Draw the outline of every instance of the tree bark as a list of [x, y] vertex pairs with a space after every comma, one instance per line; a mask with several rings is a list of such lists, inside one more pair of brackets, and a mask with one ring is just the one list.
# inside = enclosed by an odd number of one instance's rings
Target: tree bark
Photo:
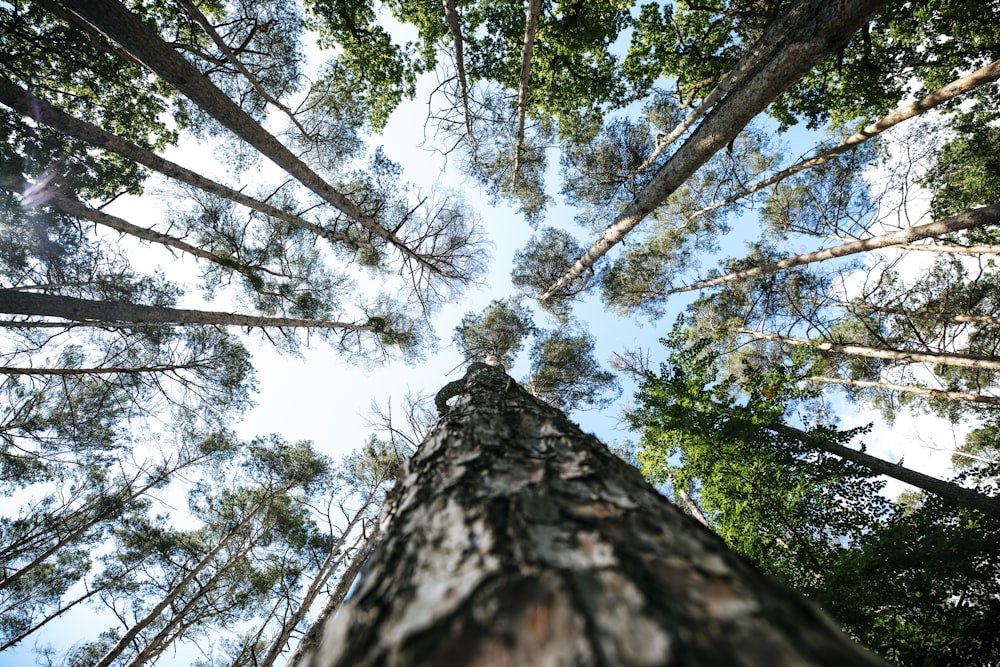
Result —
[[876, 665], [882, 662], [846, 638], [806, 599], [783, 588], [726, 549], [720, 538], [685, 516], [645, 482], [640, 474], [566, 419], [562, 413], [529, 395], [501, 370], [475, 363], [467, 373], [465, 390], [409, 462], [407, 472], [382, 511], [382, 536], [352, 598], [325, 624], [318, 641], [302, 650], [296, 666], [565, 665]]
[[258, 316], [244, 314], [184, 309], [108, 301], [91, 300], [6, 289], [0, 289], [0, 313], [53, 317], [57, 317], [78, 322], [143, 324], [208, 325], [258, 327], [338, 329], [353, 331], [376, 331], [376, 326], [308, 319]]
[[960, 324], [968, 324], [966, 323], [1000, 326], [1000, 316], [987, 314], [965, 313], [949, 313], [937, 311], [910, 310], [902, 308], [858, 302], [826, 301], [815, 299], [808, 299], [809, 302], [826, 307], [837, 307], [849, 309], [868, 310], [893, 315], [903, 316], [910, 319], [924, 319], [943, 323]]
[[40, 183], [30, 183], [23, 178], [6, 174], [0, 174], [0, 188], [19, 194], [32, 190], [42, 193], [44, 199], [42, 205], [51, 206], [68, 214], [143, 240], [164, 245], [212, 262], [238, 272], [246, 276], [252, 281], [260, 280], [254, 269], [234, 260], [222, 257], [174, 237], [150, 229], [135, 225], [123, 219], [85, 205], [58, 187], [48, 186], [44, 181]]
[[1000, 406], [1000, 396], [995, 396], [965, 392], [941, 390], [911, 385], [902, 385], [884, 382], [878, 382], [839, 378], [824, 376], [812, 376], [807, 379], [817, 383], [834, 384], [845, 386], [878, 389], [945, 399]]
[[1000, 358], [969, 354], [873, 348], [866, 346], [836, 343], [811, 339], [776, 335], [739, 328], [736, 333], [747, 335], [757, 340], [765, 340], [787, 344], [809, 346], [819, 350], [842, 354], [906, 362], [921, 362], [983, 370], [1000, 371]]
[[459, 18], [454, 0], [443, 0], [444, 11], [453, 41], [456, 72], [464, 119], [468, 139], [471, 143], [473, 136], [472, 121], [469, 106], [469, 99], [468, 84], [464, 60], [464, 42]]
[[336, 244], [340, 244], [351, 250], [357, 250], [361, 247], [372, 249], [371, 244], [353, 240], [348, 235], [321, 227], [294, 214], [253, 198], [161, 157], [150, 151], [96, 126], [69, 115], [48, 102], [32, 94], [0, 75], [0, 103], [58, 132], [81, 140], [123, 157], [163, 175], [309, 231]]
[[1000, 219], [1000, 203], [978, 208], [938, 221], [922, 225], [913, 226], [897, 232], [862, 240], [850, 242], [822, 250], [802, 254], [710, 279], [697, 282], [693, 284], [664, 291], [661, 296], [704, 289], [735, 281], [772, 274], [790, 268], [803, 265], [899, 245], [922, 239], [934, 237], [953, 232], [997, 223]]
[[822, 59], [842, 48], [859, 28], [865, 25], [886, 0], [798, 0], [769, 28], [758, 42], [750, 48], [735, 69], [740, 72], [739, 81], [716, 105], [692, 134], [657, 171], [650, 181], [566, 274], [550, 287], [539, 299], [546, 300], [580, 277], [715, 154], [734, 139], [750, 121]]

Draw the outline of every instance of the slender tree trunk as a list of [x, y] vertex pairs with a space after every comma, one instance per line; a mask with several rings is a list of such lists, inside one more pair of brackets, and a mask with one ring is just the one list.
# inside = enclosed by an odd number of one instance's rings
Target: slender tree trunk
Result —
[[248, 524], [267, 504], [262, 499], [251, 512], [245, 517], [228, 533], [197, 563], [192, 567], [175, 587], [141, 619], [125, 632], [115, 645], [96, 663], [93, 667], [108, 667], [118, 658], [143, 630], [159, 618], [165, 609], [173, 604], [188, 585], [195, 581], [197, 577], [233, 539], [239, 530]]
[[44, 205], [51, 206], [68, 214], [115, 230], [120, 233], [182, 251], [200, 259], [204, 259], [237, 272], [247, 277], [252, 283], [260, 280], [258, 273], [261, 267], [250, 267], [229, 258], [225, 258], [179, 239], [148, 228], [135, 225], [123, 219], [85, 205], [58, 187], [47, 187], [45, 183], [30, 183], [22, 178], [5, 174], [0, 176], [0, 188], [19, 194], [32, 190], [41, 193], [44, 198]]
[[892, 383], [867, 381], [823, 376], [812, 376], [808, 378], [812, 382], [854, 387], [878, 389], [951, 400], [971, 402], [980, 404], [1000, 406], [1000, 396], [994, 396], [964, 392], [940, 390], [912, 385], [901, 385]]
[[834, 353], [905, 362], [921, 362], [983, 370], [1000, 371], [1000, 358], [968, 354], [874, 348], [866, 346], [838, 343], [764, 333], [740, 328], [736, 333], [747, 335], [757, 340], [764, 340], [787, 344], [809, 346], [815, 349]]
[[307, 319], [258, 316], [234, 313], [182, 309], [117, 302], [92, 300], [6, 289], [0, 289], [0, 313], [54, 317], [81, 322], [155, 324], [238, 326], [251, 327], [271, 327], [335, 329], [354, 331], [375, 331], [375, 326]]
[[711, 279], [700, 281], [690, 285], [666, 290], [662, 296], [704, 289], [727, 283], [776, 273], [789, 268], [894, 246], [921, 239], [930, 238], [957, 231], [995, 224], [1000, 220], [1000, 203], [971, 210], [939, 221], [913, 226], [906, 229], [881, 236], [846, 243], [822, 250], [801, 254], [752, 268], [734, 272]]
[[301, 124], [295, 114], [286, 106], [270, 94], [264, 87], [256, 76], [250, 71], [222, 38], [208, 19], [191, 0], [175, 0], [199, 27], [210, 37], [226, 58], [229, 63], [239, 71], [258, 94], [267, 102], [285, 114], [307, 141], [313, 138]]
[[715, 154], [734, 139], [750, 121], [822, 59], [840, 50], [887, 0], [797, 0], [783, 13], [741, 60], [735, 69], [745, 73], [690, 136], [660, 168], [647, 184], [568, 272], [538, 298], [545, 300], [579, 278]]
[[963, 324], [967, 323], [1000, 326], [1000, 316], [984, 314], [962, 313], [957, 314], [933, 311], [911, 310], [903, 308], [857, 302], [825, 301], [814, 299], [807, 300], [815, 304], [828, 307], [839, 307], [849, 309], [868, 310], [887, 314], [903, 316], [912, 319], [925, 319], [944, 323]]
[[537, 25], [541, 10], [541, 0], [528, 0], [524, 38], [518, 92], [517, 125], [513, 159], [512, 178], [512, 187], [517, 185], [521, 167], [521, 153], [524, 140], [527, 103], [533, 47], [537, 31]]
[[532, 397], [500, 370], [476, 363], [466, 376], [466, 388], [413, 457], [382, 513], [383, 534], [354, 594], [294, 663], [299, 666], [562, 665], [798, 665], [876, 665], [882, 662], [849, 640], [804, 598], [779, 586], [726, 548], [720, 538], [688, 518], [653, 489], [638, 472], [567, 420], [561, 412]]
[[453, 39], [456, 71], [467, 137], [471, 142], [473, 136], [472, 121], [468, 101], [469, 97], [468, 84], [464, 60], [464, 42], [459, 18], [454, 0], [443, 0], [445, 16]]
[[[129, 504], [158, 486], [168, 479], [175, 473], [201, 460], [204, 456], [199, 456], [193, 459], [182, 461], [161, 471], [153, 479], [138, 487], [133, 487], [134, 480], [124, 489], [120, 489], [112, 495], [119, 497], [119, 502], [106, 504], [107, 509], [85, 516], [81, 523], [61, 537], [56, 536], [56, 540], [38, 554], [30, 561], [0, 581], [0, 590], [7, 588], [42, 564], [59, 550], [79, 539], [97, 524], [111, 518], [116, 511], [122, 511]], [[74, 513], [86, 515], [91, 508], [82, 508]], [[64, 525], [67, 523], [64, 519], [59, 525]]]
[[[747, 188], [690, 215], [687, 220], [692, 220], [718, 208], [728, 205], [804, 170], [823, 164], [853, 149], [877, 135], [907, 120], [939, 106], [969, 91], [1000, 79], [1000, 61], [995, 61], [970, 74], [955, 80], [917, 101], [900, 107], [878, 120], [855, 133], [836, 146], [814, 157], [799, 162]], [[918, 249], [930, 249], [925, 246]]]
[[776, 432], [791, 436], [810, 447], [822, 450], [862, 466], [880, 475], [885, 475], [938, 496], [950, 503], [974, 508], [994, 517], [1000, 516], [1000, 497], [994, 497], [909, 469], [837, 443], [831, 442], [827, 439], [814, 437], [811, 433], [781, 423], [772, 423], [767, 428]]
[[[140, 667], [159, 654], [180, 637], [191, 623], [184, 623], [191, 611], [200, 600], [211, 591], [216, 584], [252, 550], [260, 536], [260, 532], [249, 539], [246, 544], [223, 565], [204, 583], [198, 582], [196, 592], [178, 609], [173, 609], [169, 620], [152, 639], [147, 642], [133, 659], [128, 663], [127, 667]], [[174, 632], [179, 625], [179, 630]]]
[[376, 220], [343, 194], [334, 188], [231, 100], [206, 77], [180, 55], [155, 32], [117, 0], [59, 0], [60, 4], [74, 12], [84, 22], [92, 25], [142, 62], [147, 68], [172, 85], [216, 120], [337, 209], [395, 247], [406, 256], [434, 271], [438, 268], [410, 248], [392, 232], [382, 227]]
[[0, 75], [0, 102], [9, 107], [61, 133], [81, 140], [116, 154], [168, 177], [307, 230], [320, 237], [353, 250], [363, 247], [371, 249], [371, 244], [354, 240], [345, 234], [325, 229], [294, 214], [253, 198], [163, 158], [150, 151], [87, 122], [72, 117], [48, 102], [32, 94]]
[[359, 573], [373, 550], [375, 541], [373, 537], [369, 537], [358, 549], [344, 572], [338, 580], [336, 586], [329, 596], [322, 610], [312, 622], [286, 664], [291, 667], [300, 664], [303, 655], [311, 651], [320, 640], [326, 624], [332, 618], [343, 603], [357, 578]]
[[908, 243], [906, 244], [899, 244], [895, 247], [905, 250], [967, 255], [1000, 254], [1000, 246], [996, 245], [987, 245], [967, 246], [950, 243], [944, 244], [936, 244]]
[[364, 504], [352, 518], [337, 541], [332, 547], [297, 607], [291, 616], [286, 619], [278, 635], [271, 644], [265, 656], [257, 663], [258, 667], [270, 667], [283, 651], [295, 628], [302, 622], [320, 591], [340, 564], [349, 551], [343, 549], [347, 538], [370, 505], [373, 496], [369, 495]]

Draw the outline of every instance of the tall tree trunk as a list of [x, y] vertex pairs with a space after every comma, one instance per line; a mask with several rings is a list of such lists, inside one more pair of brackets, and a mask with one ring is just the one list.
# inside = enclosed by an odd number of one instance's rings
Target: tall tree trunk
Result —
[[307, 230], [320, 237], [353, 250], [361, 248], [374, 249], [369, 243], [352, 239], [346, 234], [329, 230], [310, 222], [299, 216], [251, 197], [161, 157], [150, 151], [94, 125], [70, 116], [50, 103], [32, 94], [0, 75], [0, 103], [58, 132], [81, 140], [118, 155], [168, 177]]
[[295, 610], [285, 621], [264, 657], [257, 663], [258, 667], [270, 667], [276, 661], [288, 642], [295, 628], [302, 622], [322, 588], [340, 565], [351, 549], [357, 546], [364, 536], [359, 535], [351, 548], [344, 549], [346, 540], [358, 522], [363, 519], [364, 513], [368, 510], [374, 496], [374, 492], [369, 496], [344, 529], [337, 541], [331, 548]]
[[804, 598], [779, 586], [727, 549], [718, 537], [688, 518], [653, 489], [634, 468], [617, 458], [592, 436], [585, 435], [559, 411], [532, 397], [500, 370], [477, 363], [466, 374], [465, 389], [412, 458], [381, 516], [383, 534], [354, 594], [297, 660], [296, 666], [572, 665], [876, 665], [882, 662], [849, 640]]
[[306, 319], [261, 316], [213, 311], [205, 311], [143, 305], [121, 302], [91, 300], [6, 289], [0, 289], [0, 313], [54, 317], [81, 322], [150, 324], [211, 325], [257, 327], [273, 327], [335, 329], [354, 331], [376, 331], [376, 326]]
[[921, 239], [930, 238], [957, 231], [995, 224], [1000, 220], [1000, 204], [993, 204], [964, 212], [940, 221], [910, 227], [897, 232], [862, 240], [854, 241], [817, 251], [797, 255], [773, 262], [680, 287], [667, 290], [661, 294], [664, 296], [679, 293], [704, 289], [735, 281], [772, 274], [789, 268], [894, 246]]
[[929, 320], [944, 323], [961, 324], [972, 323], [999, 326], [1000, 322], [1000, 316], [987, 314], [965, 313], [949, 313], [937, 311], [930, 311], [916, 310], [897, 307], [857, 302], [832, 301], [816, 299], [804, 299], [804, 301], [827, 307], [839, 307], [854, 310], [867, 310], [887, 314], [903, 316], [907, 318]]
[[439, 267], [417, 253], [314, 171], [236, 104], [126, 7], [116, 0], [58, 0], [62, 5], [76, 14], [82, 22], [92, 25], [143, 63], [147, 68], [172, 85], [223, 126], [245, 141], [308, 188], [349, 217], [397, 248], [401, 253], [435, 272]]
[[579, 278], [715, 154], [734, 139], [750, 121], [822, 59], [840, 50], [887, 0], [799, 0], [791, 5], [747, 52], [734, 69], [739, 72], [738, 81], [715, 106], [691, 135], [657, 171], [650, 181], [573, 266], [539, 298], [545, 300]]
[[531, 63], [538, 22], [541, 11], [541, 0], [528, 0], [525, 31], [522, 54], [518, 91], [517, 124], [513, 158], [512, 177], [512, 188], [517, 185], [521, 167], [521, 153], [524, 140], [527, 102], [529, 87]]
[[841, 354], [883, 359], [910, 363], [919, 362], [994, 371], [1000, 371], [1000, 358], [980, 355], [877, 348], [859, 345], [834, 343], [826, 341], [777, 335], [744, 329], [739, 329], [736, 333], [747, 335], [757, 340], [764, 340], [786, 344], [808, 346], [818, 350]]
[[917, 101], [900, 107], [878, 120], [866, 126], [846, 139], [836, 146], [816, 156], [801, 161], [761, 181], [691, 214], [687, 220], [692, 220], [714, 210], [733, 203], [764, 188], [775, 184], [803, 170], [821, 165], [853, 149], [877, 135], [907, 120], [939, 106], [969, 91], [1000, 79], [1000, 61], [995, 61], [970, 74], [955, 80]]
[[464, 59], [464, 41], [459, 18], [456, 7], [455, 0], [443, 0], [443, 5], [446, 18], [452, 36], [454, 47], [454, 55], [459, 91], [468, 141], [473, 141], [473, 134], [471, 114], [469, 107], [469, 97], [468, 84]]
[[197, 582], [197, 587], [193, 595], [178, 609], [175, 604], [171, 604], [172, 612], [170, 618], [157, 634], [144, 645], [126, 667], [140, 667], [161, 653], [171, 644], [183, 635], [184, 631], [191, 625], [190, 621], [185, 624], [185, 620], [200, 600], [210, 593], [215, 585], [242, 560], [250, 553], [265, 530], [261, 530], [249, 538], [238, 552], [230, 556], [228, 561], [219, 567], [206, 582]]
[[901, 385], [893, 383], [868, 381], [821, 376], [812, 376], [807, 379], [817, 383], [834, 384], [845, 386], [878, 389], [951, 400], [971, 402], [980, 404], [1000, 406], [1000, 396], [996, 396], [964, 392], [941, 390], [911, 385]]
[[775, 432], [791, 436], [809, 447], [822, 450], [862, 466], [880, 475], [884, 475], [939, 496], [947, 502], [977, 509], [991, 516], [1000, 517], [1000, 497], [991, 496], [915, 471], [831, 441], [827, 438], [815, 437], [812, 433], [779, 423], [772, 423], [766, 427]]
[[244, 64], [228, 45], [208, 19], [191, 0], [175, 0], [184, 10], [193, 21], [198, 24], [217, 46], [224, 55], [227, 61], [237, 69], [265, 101], [283, 112], [300, 132], [306, 140], [313, 140], [312, 136], [301, 124], [293, 111], [269, 93], [258, 79]]
[[251, 522], [267, 505], [267, 498], [260, 500], [251, 511], [232, 528], [208, 553], [203, 556], [171, 590], [141, 619], [137, 621], [93, 667], [109, 667], [127, 648], [137, 637], [140, 633], [160, 617], [163, 612], [174, 603], [187, 586], [196, 580], [198, 574], [214, 561], [217, 555], [228, 545], [241, 529]]

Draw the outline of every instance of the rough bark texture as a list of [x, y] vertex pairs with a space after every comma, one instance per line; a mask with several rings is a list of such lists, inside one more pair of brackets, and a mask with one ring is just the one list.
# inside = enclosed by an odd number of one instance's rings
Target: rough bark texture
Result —
[[734, 69], [740, 72], [737, 83], [716, 105], [692, 134], [658, 170], [649, 182], [567, 273], [538, 298], [545, 301], [581, 276], [715, 154], [734, 139], [750, 121], [822, 59], [842, 48], [859, 28], [865, 25], [878, 9], [887, 4], [886, 0], [800, 0], [792, 5], [747, 52]]
[[684, 515], [592, 436], [585, 435], [559, 411], [532, 397], [500, 370], [476, 363], [466, 376], [466, 387], [410, 461], [407, 472], [382, 511], [382, 536], [353, 596], [325, 627], [318, 641], [301, 652], [296, 666], [622, 665], [874, 665], [883, 663], [845, 637], [809, 602], [768, 579], [726, 548], [720, 539]]

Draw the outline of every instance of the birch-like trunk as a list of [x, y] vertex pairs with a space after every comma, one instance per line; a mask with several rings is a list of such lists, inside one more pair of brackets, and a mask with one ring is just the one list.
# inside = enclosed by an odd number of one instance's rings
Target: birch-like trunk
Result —
[[854, 149], [858, 146], [881, 133], [907, 120], [939, 106], [977, 88], [993, 82], [1000, 78], [1000, 61], [995, 61], [970, 74], [955, 80], [919, 100], [900, 107], [878, 120], [866, 126], [837, 145], [813, 157], [801, 161], [761, 181], [691, 214], [687, 220], [692, 220], [714, 210], [733, 203], [760, 190], [775, 184], [799, 172], [825, 163]]
[[747, 335], [754, 339], [793, 345], [804, 345], [819, 350], [840, 354], [882, 359], [910, 363], [916, 362], [994, 371], [1000, 371], [1000, 358], [980, 355], [880, 348], [849, 344], [843, 344], [811, 339], [777, 335], [744, 329], [739, 329], [736, 333]]
[[805, 598], [778, 585], [727, 549], [720, 538], [685, 516], [645, 482], [640, 473], [576, 427], [559, 411], [532, 397], [501, 370], [475, 363], [466, 375], [464, 389], [408, 463], [408, 470], [382, 511], [382, 536], [352, 596], [293, 664], [324, 667], [510, 665], [746, 665], [879, 665], [881, 661], [851, 641]]
[[868, 381], [824, 376], [812, 376], [808, 378], [812, 382], [862, 388], [878, 389], [951, 400], [971, 402], [980, 404], [1000, 406], [1000, 396], [995, 396], [965, 392], [941, 390], [913, 385], [902, 385], [893, 383]]
[[935, 222], [910, 227], [897, 232], [862, 240], [854, 241], [825, 249], [797, 255], [744, 270], [738, 271], [663, 292], [663, 296], [679, 293], [704, 289], [728, 283], [771, 274], [794, 267], [900, 245], [923, 239], [935, 237], [954, 232], [997, 223], [1000, 219], [1000, 203], [978, 208]]
[[650, 181], [573, 266], [539, 298], [544, 301], [580, 277], [686, 181], [717, 152], [730, 143], [749, 122], [821, 60], [843, 48], [858, 29], [865, 25], [886, 0], [799, 0], [791, 5], [747, 52], [734, 69], [740, 73], [738, 81], [713, 108], [690, 136], [657, 171]]

